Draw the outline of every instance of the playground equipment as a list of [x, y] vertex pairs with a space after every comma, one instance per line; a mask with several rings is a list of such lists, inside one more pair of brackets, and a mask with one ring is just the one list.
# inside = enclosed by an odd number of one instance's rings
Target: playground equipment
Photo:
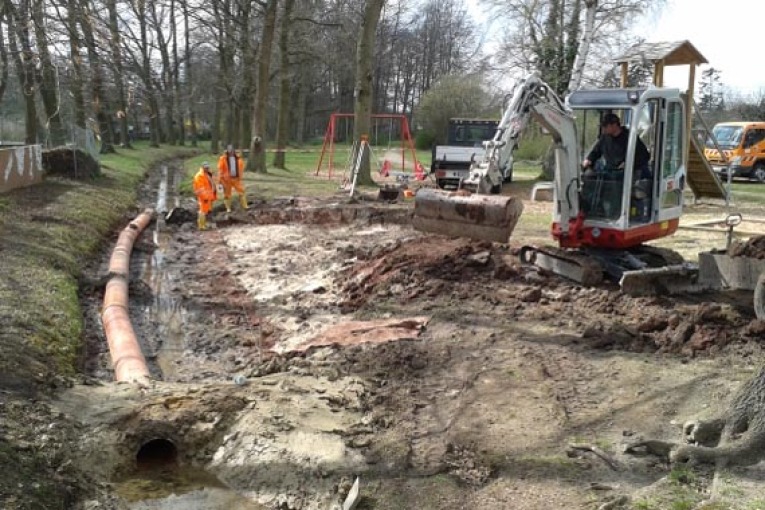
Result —
[[[398, 114], [372, 114], [372, 131], [364, 136], [372, 154], [372, 158], [381, 174], [388, 176], [398, 173], [408, 174], [413, 177], [424, 172], [418, 161], [409, 126], [407, 116]], [[328, 122], [323, 141], [322, 149], [315, 173], [316, 177], [324, 173], [329, 180], [339, 173], [347, 175], [353, 173], [353, 166], [357, 160], [353, 156], [358, 154], [359, 141], [352, 139], [353, 135], [352, 122], [355, 117], [352, 113], [332, 113]], [[347, 149], [342, 168], [337, 166], [336, 149], [338, 145]]]

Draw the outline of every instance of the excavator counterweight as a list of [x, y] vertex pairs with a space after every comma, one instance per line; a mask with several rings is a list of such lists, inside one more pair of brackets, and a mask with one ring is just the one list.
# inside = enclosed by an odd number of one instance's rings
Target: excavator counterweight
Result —
[[523, 210], [522, 200], [513, 197], [497, 195], [481, 195], [464, 192], [450, 192], [427, 188], [422, 188], [416, 192], [413, 224], [414, 228], [420, 231], [455, 237], [466, 237], [479, 240], [507, 243]]

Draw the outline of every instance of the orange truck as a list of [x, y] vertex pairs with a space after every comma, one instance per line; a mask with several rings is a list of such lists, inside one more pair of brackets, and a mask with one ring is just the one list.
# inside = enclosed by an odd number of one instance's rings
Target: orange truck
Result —
[[[710, 137], [705, 143], [705, 155], [715, 171], [722, 177], [727, 177], [729, 169], [732, 177], [742, 177], [751, 179], [761, 182], [765, 182], [765, 122], [726, 122], [716, 124], [711, 132], [717, 143], [717, 147]], [[721, 156], [718, 146], [723, 153]]]

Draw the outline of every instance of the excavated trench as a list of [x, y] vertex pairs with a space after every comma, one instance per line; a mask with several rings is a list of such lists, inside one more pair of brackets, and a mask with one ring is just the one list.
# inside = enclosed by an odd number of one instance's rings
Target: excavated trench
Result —
[[[327, 436], [323, 429], [345, 427], [360, 417], [316, 417], [318, 431], [299, 429], [298, 440], [290, 437], [291, 426], [278, 425], [285, 415], [275, 404], [271, 416], [256, 418], [283, 429], [284, 435], [258, 451], [265, 467], [287, 450], [296, 448], [294, 473], [261, 476], [266, 487], [277, 478], [289, 478], [285, 491], [267, 489], [260, 494], [241, 480], [239, 452], [226, 450], [224, 430], [274, 386], [269, 383], [255, 390], [252, 377], [281, 370], [273, 362], [289, 352], [300, 352], [325, 329], [348, 320], [337, 306], [342, 297], [333, 277], [353, 262], [354, 252], [360, 245], [379, 250], [417, 234], [398, 225], [409, 221], [410, 209], [369, 203], [327, 202], [288, 198], [266, 204], [256, 202], [251, 211], [226, 215], [217, 210], [212, 217], [218, 228], [201, 234], [195, 230], [193, 201], [181, 202], [178, 192], [181, 164], [174, 161], [153, 174], [142, 191], [141, 205], [156, 209], [157, 217], [136, 242], [130, 259], [129, 314], [154, 382], [142, 390], [106, 385], [99, 395], [112, 415], [105, 419], [101, 408], [81, 413], [104, 429], [97, 440], [83, 448], [83, 457], [112, 455], [104, 474], [118, 485], [116, 491], [133, 508], [227, 508], [261, 508], [252, 500], [284, 502], [284, 508], [311, 508], [311, 480], [314, 469], [344, 471], [342, 464], [326, 467], [349, 455], [358, 468], [360, 460], [347, 452], [342, 440]], [[102, 382], [112, 381], [113, 374], [103, 332], [96, 319], [100, 312], [100, 291], [83, 296], [90, 333], [84, 366], [88, 375]], [[320, 481], [315, 499], [324, 502], [335, 489]], [[319, 389], [307, 400], [310, 407], [333, 392]], [[61, 406], [79, 407], [84, 401], [75, 395]], [[94, 279], [105, 272], [106, 260], [92, 272]], [[257, 425], [252, 440], [256, 442], [265, 425]], [[412, 329], [403, 328], [403, 337], [412, 336]], [[302, 386], [311, 381], [302, 380], [288, 384]], [[340, 385], [341, 389], [359, 382], [349, 381]]]

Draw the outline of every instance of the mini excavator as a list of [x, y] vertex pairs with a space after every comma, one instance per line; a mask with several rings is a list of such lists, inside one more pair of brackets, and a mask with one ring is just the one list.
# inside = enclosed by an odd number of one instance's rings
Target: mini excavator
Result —
[[[633, 294], [659, 293], [677, 279], [680, 286], [685, 285], [690, 267], [678, 253], [643, 244], [673, 234], [678, 227], [683, 208], [683, 190], [686, 184], [686, 158], [688, 154], [686, 132], [686, 107], [679, 89], [662, 87], [595, 89], [573, 91], [565, 102], [535, 73], [517, 83], [493, 139], [484, 142], [486, 149], [483, 158], [473, 164], [458, 193], [424, 188], [416, 193], [413, 224], [416, 229], [427, 232], [507, 243], [522, 211], [520, 199], [494, 194], [501, 187], [512, 155], [529, 120], [534, 119], [554, 141], [556, 164], [552, 186], [554, 207], [551, 234], [557, 245], [549, 247], [523, 247], [520, 253], [523, 262], [532, 263], [585, 285], [596, 285], [606, 276], [619, 282], [623, 291]], [[625, 161], [616, 168], [607, 168], [602, 160], [586, 171], [581, 166], [583, 150], [599, 137], [602, 117], [609, 113], [617, 115], [629, 133]], [[636, 170], [634, 163], [638, 137], [650, 151], [650, 176]]]

